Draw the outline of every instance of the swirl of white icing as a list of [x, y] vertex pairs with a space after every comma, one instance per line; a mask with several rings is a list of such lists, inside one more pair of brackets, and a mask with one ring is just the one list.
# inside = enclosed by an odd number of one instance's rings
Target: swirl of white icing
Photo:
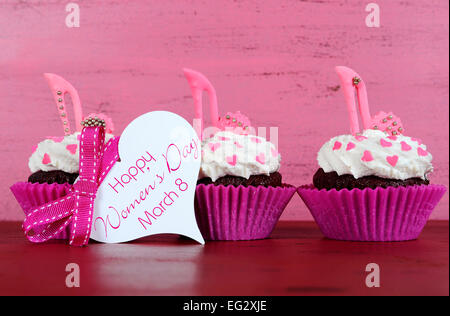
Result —
[[374, 130], [366, 130], [361, 136], [343, 135], [335, 137], [325, 143], [319, 151], [317, 159], [320, 166], [325, 172], [330, 172], [335, 171], [339, 175], [350, 174], [357, 178], [368, 176], [376, 176], [384, 178], [403, 180], [416, 177], [426, 179], [428, 174], [433, 171], [432, 160], [432, 155], [428, 153], [425, 145], [421, 144], [420, 140], [401, 135], [397, 136], [389, 136], [380, 131]]
[[[63, 137], [55, 137], [49, 138], [39, 143], [29, 159], [28, 167], [32, 173], [39, 171], [49, 171], [60, 170], [69, 173], [79, 173], [79, 142], [80, 134], [79, 132]], [[115, 136], [110, 134], [106, 134], [106, 138], [105, 143]]]
[[199, 178], [209, 177], [214, 181], [221, 177], [228, 175], [243, 177], [248, 179], [251, 175], [268, 175], [279, 170], [280, 166], [281, 156], [278, 152], [274, 144], [262, 137], [251, 135], [241, 135], [228, 131], [222, 131], [217, 133], [212, 137], [202, 142], [202, 160]]

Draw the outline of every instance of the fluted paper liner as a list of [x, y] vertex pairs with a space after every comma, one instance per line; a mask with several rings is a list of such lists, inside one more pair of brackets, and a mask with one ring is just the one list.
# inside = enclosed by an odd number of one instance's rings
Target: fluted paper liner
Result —
[[273, 230], [282, 213], [296, 191], [295, 187], [287, 185], [280, 187], [251, 186], [247, 187], [241, 186], [235, 187], [231, 185], [227, 186], [210, 184], [208, 185], [201, 184], [196, 187], [195, 207], [197, 222], [204, 238], [208, 240], [251, 240], [268, 238]]
[[[18, 182], [13, 185], [10, 188], [16, 199], [26, 215], [34, 209], [42, 205], [63, 197], [68, 194], [72, 186], [68, 183], [64, 184], [60, 184], [54, 183], [50, 184], [44, 183], [43, 184], [26, 182]], [[57, 239], [68, 239], [70, 235], [70, 224], [62, 232], [55, 237]]]
[[356, 241], [400, 241], [413, 240], [418, 238], [432, 212], [446, 191], [445, 187], [441, 185], [428, 185], [369, 189], [335, 190], [319, 190], [310, 185], [299, 187], [297, 191], [311, 212], [321, 231], [327, 238], [339, 240]]

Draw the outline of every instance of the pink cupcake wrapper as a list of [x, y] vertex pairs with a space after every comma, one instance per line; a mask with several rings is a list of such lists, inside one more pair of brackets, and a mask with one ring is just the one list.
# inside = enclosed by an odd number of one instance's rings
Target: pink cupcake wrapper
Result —
[[268, 238], [273, 230], [282, 213], [296, 191], [295, 187], [286, 185], [282, 187], [255, 187], [251, 186], [247, 187], [241, 186], [235, 187], [231, 185], [227, 186], [210, 184], [209, 185], [199, 184], [196, 189], [195, 208], [196, 212], [197, 222], [204, 238], [207, 240], [251, 240]]
[[327, 238], [339, 240], [356, 241], [400, 241], [413, 240], [418, 238], [432, 212], [446, 191], [445, 187], [441, 185], [429, 185], [388, 188], [341, 190], [319, 190], [310, 185], [298, 187], [298, 193], [301, 197], [311, 212], [321, 231]]
[[[28, 215], [30, 211], [42, 205], [63, 197], [67, 195], [72, 187], [70, 184], [59, 184], [55, 183], [49, 184], [45, 183], [41, 184], [37, 183], [22, 182], [18, 182], [13, 185], [10, 188], [16, 199], [26, 215]], [[69, 239], [71, 227], [69, 224], [62, 232], [55, 237], [55, 239]]]

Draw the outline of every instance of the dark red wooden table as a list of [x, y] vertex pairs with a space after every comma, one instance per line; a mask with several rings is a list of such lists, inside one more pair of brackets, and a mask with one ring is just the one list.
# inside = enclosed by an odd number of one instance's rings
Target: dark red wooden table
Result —
[[[391, 243], [360, 243], [325, 240], [314, 223], [300, 222], [280, 222], [270, 239], [258, 241], [234, 242], [211, 242], [202, 246], [176, 236], [165, 235], [148, 238], [125, 244], [108, 245], [92, 243], [86, 248], [71, 248], [59, 241], [40, 245], [30, 244], [22, 234], [19, 222], [0, 222], [0, 295], [225, 295], [445, 295], [449, 295], [449, 222], [430, 222], [418, 241]], [[367, 263], [378, 263], [381, 269], [381, 288], [367, 288], [365, 284], [366, 275], [365, 268]], [[79, 288], [67, 288], [65, 284], [67, 274], [65, 270], [67, 263], [77, 263], [80, 267], [81, 283]]]

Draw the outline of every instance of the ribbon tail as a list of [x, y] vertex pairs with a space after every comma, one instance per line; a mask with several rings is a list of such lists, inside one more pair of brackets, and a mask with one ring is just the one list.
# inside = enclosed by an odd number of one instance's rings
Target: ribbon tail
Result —
[[80, 166], [79, 171], [80, 175], [78, 181], [74, 184], [75, 194], [75, 206], [73, 216], [73, 224], [69, 244], [72, 246], [83, 246], [88, 244], [92, 227], [92, 221], [94, 210], [94, 203], [98, 187], [99, 173], [102, 164], [105, 136], [105, 132], [103, 127], [85, 127], [82, 132], [80, 142]]
[[119, 137], [109, 142], [105, 149], [105, 131], [103, 126], [89, 126], [83, 128], [80, 141], [80, 158], [79, 177], [73, 186], [73, 188], [69, 195], [35, 209], [25, 218], [23, 225], [23, 229], [26, 236], [31, 242], [38, 243], [44, 242], [53, 238], [62, 231], [72, 222], [69, 244], [73, 246], [83, 246], [88, 244], [91, 232], [94, 209], [94, 203], [98, 187], [110, 169], [118, 159], [117, 144]]
[[69, 195], [38, 208], [29, 213], [23, 223], [23, 229], [26, 236], [29, 241], [35, 243], [41, 243], [50, 240], [65, 229], [71, 223], [74, 206], [75, 196], [72, 194]]

